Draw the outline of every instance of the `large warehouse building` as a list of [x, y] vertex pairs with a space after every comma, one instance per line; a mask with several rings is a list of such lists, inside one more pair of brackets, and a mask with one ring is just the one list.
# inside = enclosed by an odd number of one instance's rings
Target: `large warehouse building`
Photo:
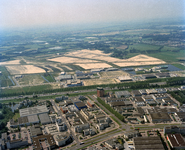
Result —
[[20, 117], [27, 116], [38, 115], [39, 114], [48, 113], [49, 111], [46, 106], [47, 105], [43, 105], [41, 106], [31, 107], [23, 109], [21, 109], [19, 110], [20, 116]]

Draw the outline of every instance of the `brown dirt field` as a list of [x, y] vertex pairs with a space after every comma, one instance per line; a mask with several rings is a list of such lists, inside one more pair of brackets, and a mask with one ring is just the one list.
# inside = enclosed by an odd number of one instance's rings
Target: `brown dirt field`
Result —
[[99, 61], [84, 59], [77, 58], [67, 57], [56, 57], [58, 58], [49, 59], [47, 60], [52, 61], [59, 62], [63, 64], [74, 63], [86, 63], [93, 62], [97, 62]]
[[107, 84], [111, 84], [118, 83], [113, 79], [91, 79], [83, 81], [85, 86], [96, 85]]
[[37, 67], [33, 65], [15, 65], [17, 66], [13, 65], [15, 66], [6, 66], [7, 70], [11, 73], [10, 74], [14, 75], [17, 74], [28, 74], [41, 73], [45, 73], [45, 70]]
[[0, 65], [15, 65], [18, 64], [16, 65], [20, 64], [20, 60], [11, 60], [13, 61], [0, 62]]
[[104, 63], [87, 63], [85, 64], [75, 64], [78, 65], [81, 67], [85, 69], [90, 69], [103, 68], [108, 68], [113, 67], [108, 64]]

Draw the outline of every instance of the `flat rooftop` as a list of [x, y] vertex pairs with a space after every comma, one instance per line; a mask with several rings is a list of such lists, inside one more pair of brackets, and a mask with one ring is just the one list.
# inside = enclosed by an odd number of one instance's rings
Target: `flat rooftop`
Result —
[[47, 105], [43, 105], [41, 106], [31, 107], [23, 109], [21, 109], [19, 110], [20, 116], [20, 117], [27, 116], [35, 115], [44, 113], [48, 113], [49, 111], [46, 106]]
[[157, 137], [135, 137], [133, 141], [134, 141], [135, 149], [136, 150], [145, 150], [143, 149], [152, 150], [164, 150], [164, 148], [161, 140], [160, 137], [156, 136]]

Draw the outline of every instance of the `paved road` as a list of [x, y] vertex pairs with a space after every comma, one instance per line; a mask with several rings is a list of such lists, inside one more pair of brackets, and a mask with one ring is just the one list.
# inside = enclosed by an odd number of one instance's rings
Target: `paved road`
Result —
[[[79, 93], [80, 96], [80, 93], [84, 93], [93, 92], [97, 91], [97, 89], [90, 89], [88, 90], [82, 90], [76, 91], [72, 91], [58, 92], [54, 93], [40, 94], [35, 94], [39, 97], [43, 97], [57, 95], [55, 96], [59, 95], [63, 95], [68, 93], [69, 94]], [[6, 97], [0, 98], [0, 100], [8, 100], [17, 99], [25, 97], [31, 98], [34, 96], [32, 95], [24, 95], [23, 97], [17, 96], [10, 97]], [[111, 89], [107, 87], [108, 88], [104, 88], [104, 90], [111, 90]]]
[[121, 125], [121, 129], [124, 129], [126, 131], [132, 131], [134, 130], [130, 129], [130, 126], [126, 124], [121, 121], [113, 114], [101, 104], [100, 104], [94, 96], [90, 95], [87, 95], [91, 98], [103, 108], [112, 116], [118, 120], [118, 121]]

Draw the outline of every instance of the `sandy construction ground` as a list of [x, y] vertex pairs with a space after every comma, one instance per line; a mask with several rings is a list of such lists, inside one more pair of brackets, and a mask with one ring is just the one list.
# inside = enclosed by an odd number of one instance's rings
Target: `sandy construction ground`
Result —
[[[94, 62], [98, 62], [98, 61], [86, 59], [75, 58], [69, 57], [56, 57], [58, 58], [49, 59], [47, 60], [52, 61], [59, 62], [63, 64], [74, 63], [85, 63]], [[73, 56], [75, 56], [74, 54]]]
[[[91, 59], [96, 60], [105, 61], [113, 63], [118, 63], [122, 64], [122, 62], [130, 63], [131, 62], [151, 62], [149, 61], [154, 62], [158, 62], [158, 64], [164, 64], [165, 62], [159, 59], [145, 55], [141, 54], [131, 58], [127, 59], [120, 59], [108, 56], [111, 54], [106, 54], [101, 51], [97, 50], [88, 50], [84, 49], [86, 50], [81, 50], [69, 53], [64, 54], [67, 56], [75, 56], [81, 58]], [[154, 64], [156, 63], [152, 63], [150, 64]], [[127, 65], [125, 66], [129, 66], [131, 65]]]
[[145, 55], [139, 54], [141, 55], [138, 55], [128, 59], [127, 61], [162, 61], [162, 60], [152, 57]]
[[105, 78], [110, 77], [115, 77], [116, 78], [120, 76], [125, 76], [129, 75], [129, 74], [123, 71], [110, 71], [108, 72], [102, 72], [100, 73], [101, 77]]
[[85, 86], [95, 85], [108, 84], [113, 84], [118, 82], [114, 79], [88, 79], [90, 80], [85, 80], [83, 81]]
[[90, 69], [103, 68], [108, 68], [113, 67], [111, 65], [104, 63], [88, 63], [84, 64], [75, 64], [78, 65], [83, 68], [86, 69]]
[[7, 70], [11, 73], [10, 74], [14, 75], [15, 74], [28, 74], [41, 73], [45, 73], [45, 70], [37, 67], [33, 65], [16, 65], [14, 66], [6, 66]]
[[0, 65], [11, 65], [14, 64], [12, 65], [16, 64], [20, 64], [20, 60], [11, 60], [13, 61], [0, 62]]

